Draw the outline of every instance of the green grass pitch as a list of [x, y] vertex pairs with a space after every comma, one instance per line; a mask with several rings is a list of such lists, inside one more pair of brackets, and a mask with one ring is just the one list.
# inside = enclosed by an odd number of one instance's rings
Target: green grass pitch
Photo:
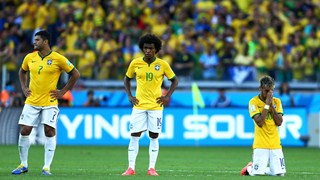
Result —
[[20, 163], [17, 146], [12, 146], [0, 145], [0, 179], [59, 179], [84, 179], [88, 180], [105, 179], [148, 179], [152, 178], [161, 179], [229, 179], [243, 179], [256, 178], [265, 180], [268, 179], [299, 179], [316, 180], [320, 179], [320, 149], [316, 148], [301, 148], [283, 147], [287, 172], [286, 177], [273, 177], [263, 176], [257, 177], [239, 176], [240, 171], [251, 159], [251, 147], [163, 147], [160, 140], [160, 150], [156, 167], [159, 177], [147, 177], [148, 159], [148, 147], [140, 147], [139, 153], [136, 166], [136, 175], [132, 177], [124, 177], [120, 175], [127, 167], [127, 147], [91, 146], [57, 146], [55, 156], [51, 168], [52, 176], [48, 177], [41, 175], [44, 158], [43, 146], [31, 146], [29, 153], [29, 173], [21, 175], [10, 175], [11, 171]]

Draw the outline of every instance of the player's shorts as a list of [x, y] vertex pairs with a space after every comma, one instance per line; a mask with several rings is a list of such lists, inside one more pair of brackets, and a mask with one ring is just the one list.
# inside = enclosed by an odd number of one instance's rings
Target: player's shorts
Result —
[[130, 131], [131, 133], [142, 132], [147, 130], [154, 133], [161, 133], [162, 127], [162, 122], [163, 110], [143, 110], [135, 109], [133, 108], [131, 116], [130, 125]]
[[39, 123], [45, 124], [52, 127], [56, 129], [57, 119], [57, 118], [59, 114], [59, 110], [58, 106], [34, 106], [27, 104], [25, 104], [21, 114], [20, 117], [18, 124], [23, 125], [37, 127]]
[[258, 149], [258, 148], [253, 150], [253, 159], [252, 170], [252, 174], [257, 175], [265, 175], [266, 173], [266, 169], [269, 165], [270, 170], [270, 174], [274, 175], [287, 173], [286, 172], [285, 163], [283, 154], [282, 149]]

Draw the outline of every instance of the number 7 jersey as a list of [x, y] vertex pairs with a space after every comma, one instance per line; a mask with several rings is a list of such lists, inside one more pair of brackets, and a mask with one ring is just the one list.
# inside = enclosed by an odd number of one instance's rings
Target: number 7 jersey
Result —
[[155, 58], [154, 61], [149, 64], [145, 61], [144, 62], [143, 56], [139, 58], [133, 59], [129, 66], [127, 71], [126, 76], [131, 79], [136, 76], [137, 87], [136, 90], [136, 97], [139, 101], [138, 105], [134, 106], [134, 108], [144, 110], [162, 110], [164, 106], [160, 106], [156, 101], [156, 97], [157, 98], [162, 96], [161, 85], [162, 85], [164, 76], [166, 76], [169, 80], [175, 77], [175, 75], [170, 66], [167, 62], [159, 58]]
[[53, 106], [58, 105], [58, 100], [50, 97], [50, 91], [57, 89], [57, 84], [60, 77], [62, 71], [69, 73], [74, 69], [74, 65], [65, 57], [56, 52], [52, 51], [47, 55], [43, 57], [41, 57], [37, 50], [33, 52], [28, 54], [24, 59], [21, 68], [25, 71], [30, 71], [30, 79], [29, 88], [31, 91], [31, 95], [27, 98], [25, 103], [35, 106]]

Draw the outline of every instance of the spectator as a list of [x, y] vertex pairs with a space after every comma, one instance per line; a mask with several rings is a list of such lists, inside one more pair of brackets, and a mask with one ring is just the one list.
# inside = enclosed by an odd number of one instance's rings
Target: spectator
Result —
[[226, 97], [225, 90], [226, 89], [220, 88], [218, 90], [218, 96], [216, 100], [212, 102], [211, 106], [214, 107], [218, 107], [220, 108], [225, 107], [229, 107], [231, 105], [231, 101], [229, 97], [227, 95]]
[[292, 95], [290, 94], [290, 90], [289, 86], [287, 82], [283, 82], [280, 87], [279, 92], [279, 98], [281, 101], [283, 106], [286, 107], [294, 107], [295, 105], [294, 99]]
[[84, 104], [84, 106], [90, 107], [88, 106], [95, 107], [100, 106], [100, 102], [98, 98], [97, 100], [94, 96], [94, 92], [93, 90], [89, 90], [87, 94], [87, 100]]
[[184, 80], [190, 80], [191, 76], [192, 68], [194, 65], [194, 63], [192, 55], [187, 50], [187, 46], [186, 44], [182, 44], [181, 49], [176, 52], [175, 57], [173, 63], [173, 70], [179, 78], [180, 79], [183, 81]]
[[218, 57], [214, 48], [215, 47], [207, 47], [206, 51], [200, 56], [200, 62], [203, 69], [203, 78], [206, 79], [216, 79], [217, 75], [216, 69], [219, 64], [219, 62]]

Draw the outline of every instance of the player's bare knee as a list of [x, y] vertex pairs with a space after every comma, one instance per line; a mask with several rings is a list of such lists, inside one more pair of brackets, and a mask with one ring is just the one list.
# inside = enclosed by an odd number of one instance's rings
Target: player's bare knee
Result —
[[31, 132], [33, 127], [31, 126], [22, 126], [21, 129], [20, 133], [22, 136], [26, 136], [30, 135]]
[[45, 125], [44, 129], [45, 133], [45, 136], [48, 137], [52, 137], [56, 135], [55, 128]]
[[154, 139], [158, 138], [159, 134], [160, 133], [157, 133], [149, 132], [149, 137], [153, 139]]
[[140, 137], [141, 136], [141, 132], [136, 132], [138, 133], [131, 133], [131, 136], [136, 137]]

